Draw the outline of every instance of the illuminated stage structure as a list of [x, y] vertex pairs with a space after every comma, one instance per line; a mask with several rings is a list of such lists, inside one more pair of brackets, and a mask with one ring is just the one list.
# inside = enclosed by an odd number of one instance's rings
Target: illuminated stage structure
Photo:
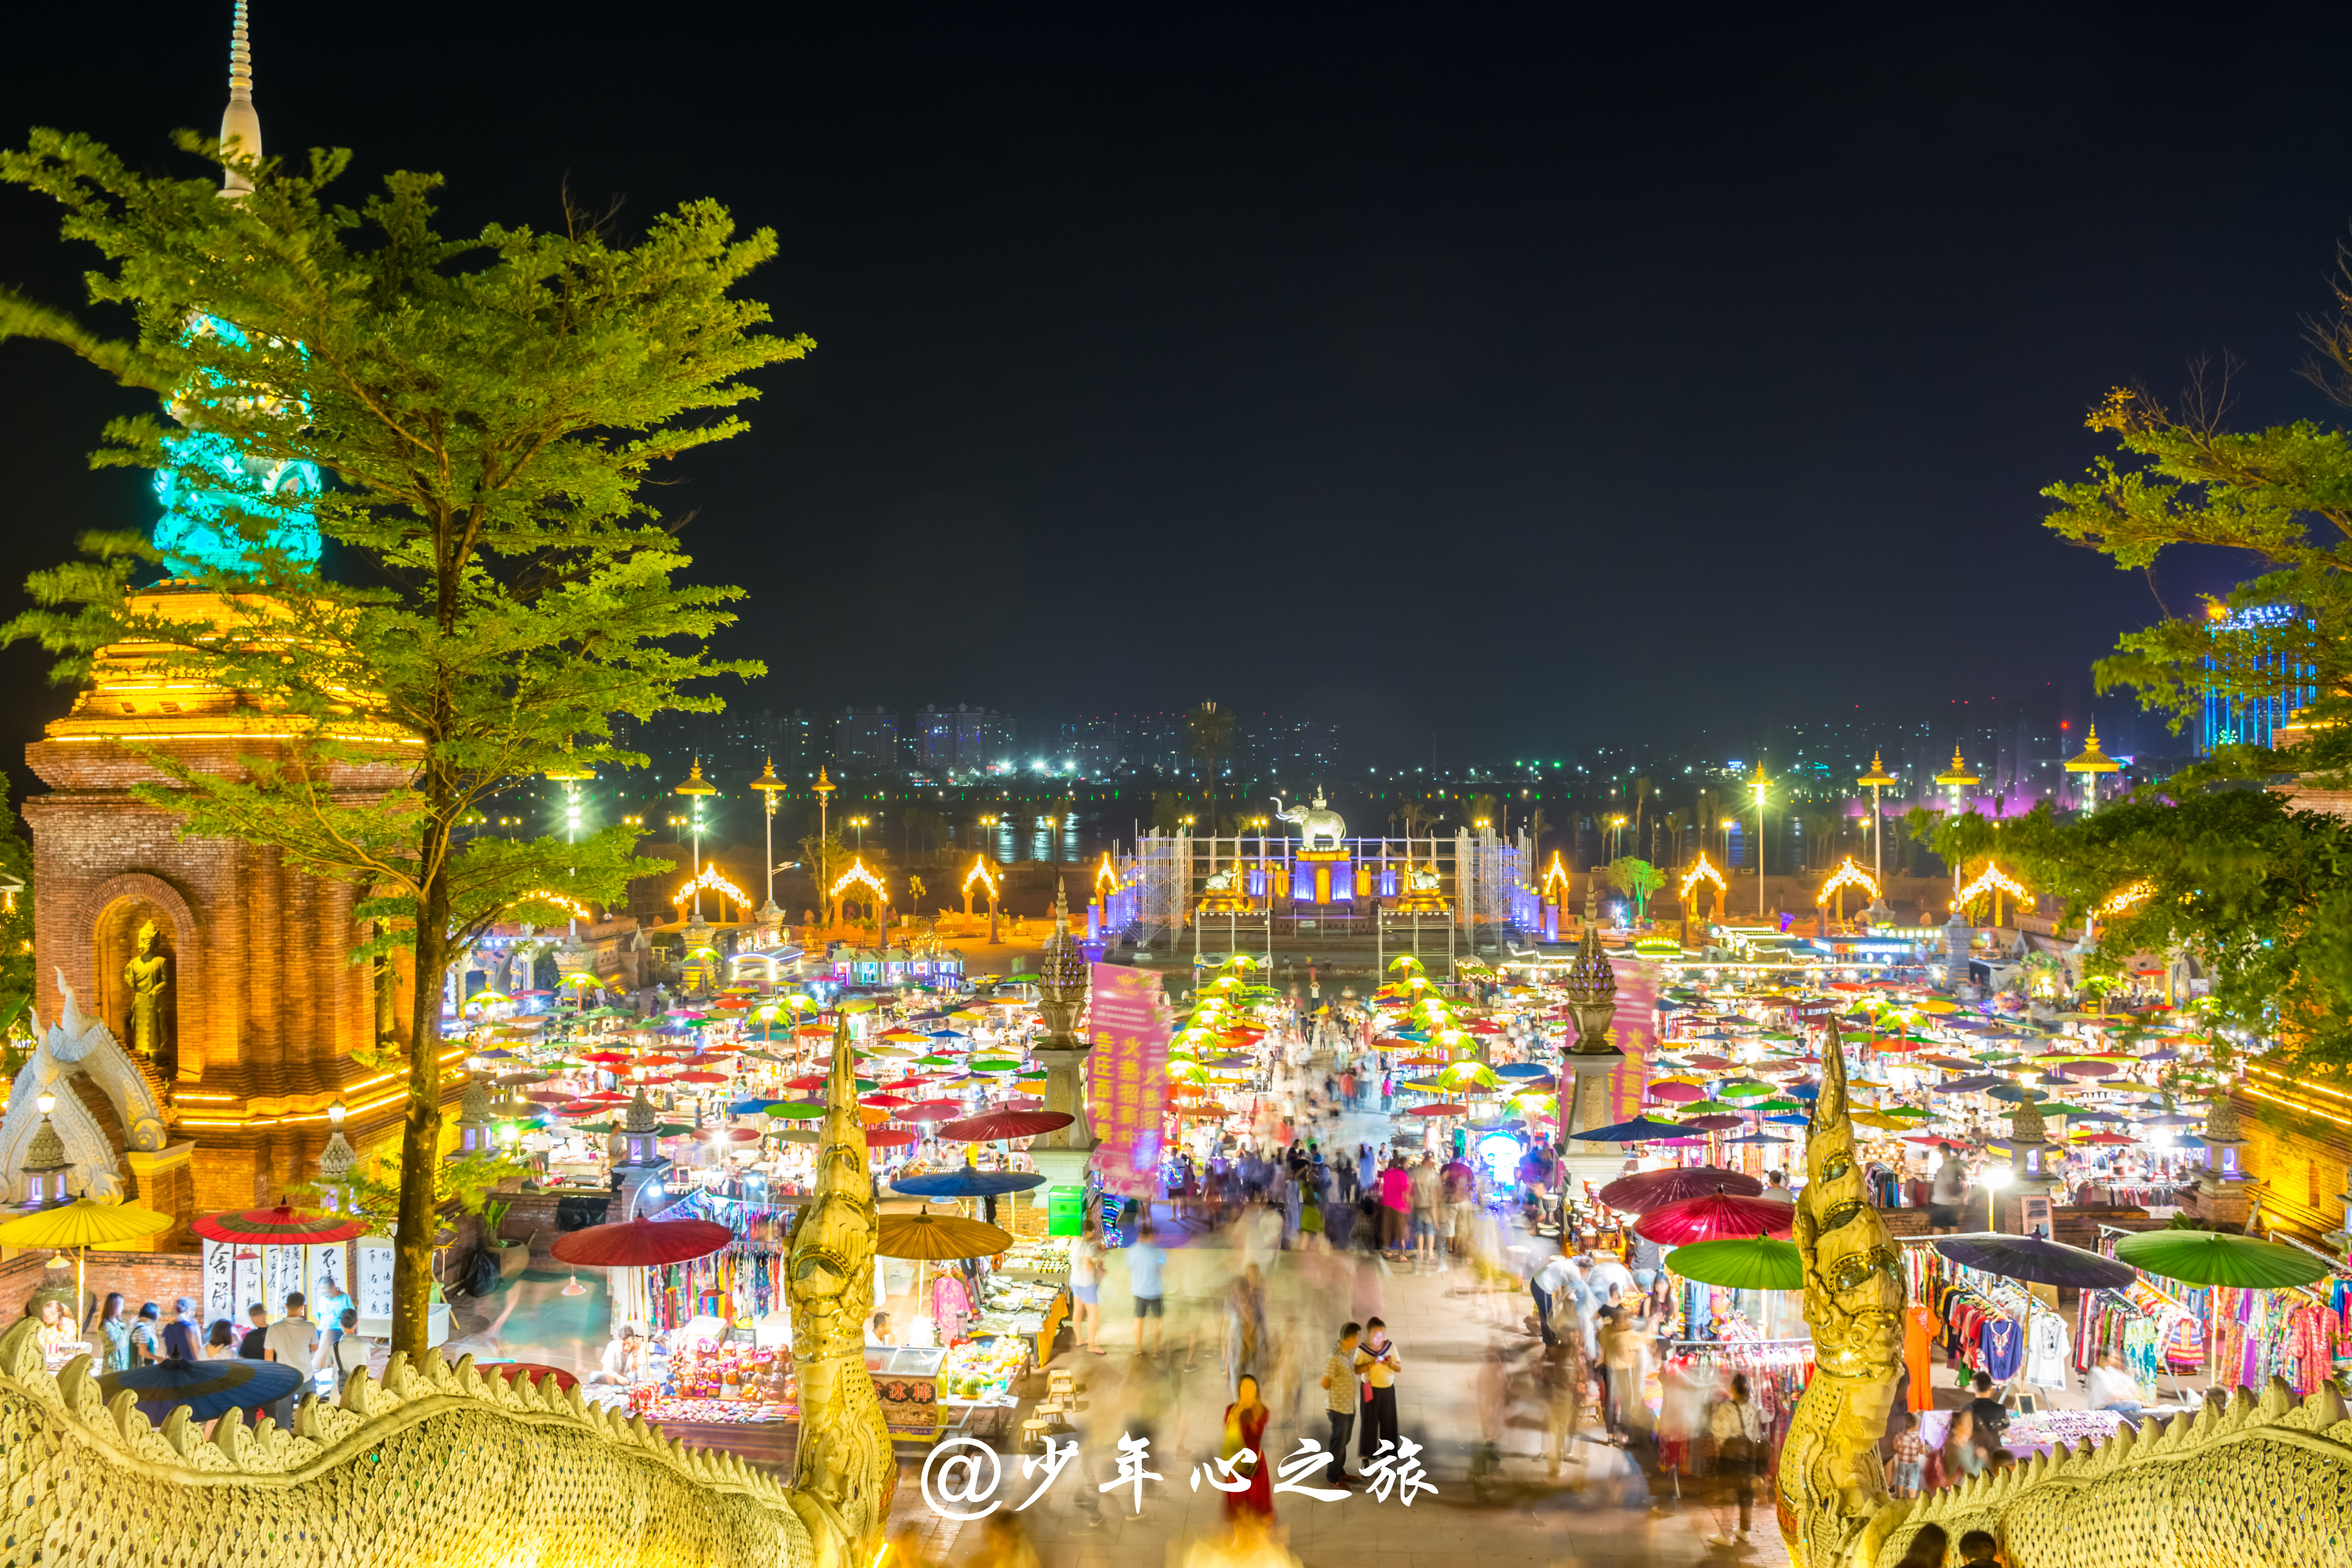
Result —
[[1105, 942], [1130, 941], [1144, 952], [1172, 951], [1184, 941], [1199, 959], [1208, 948], [1270, 955], [1284, 940], [1320, 951], [1361, 945], [1382, 962], [1390, 952], [1453, 956], [1505, 952], [1548, 937], [1534, 847], [1524, 831], [1508, 839], [1486, 829], [1424, 838], [1346, 837], [1345, 823], [1318, 798], [1313, 807], [1288, 811], [1279, 820], [1306, 819], [1301, 838], [1259, 834], [1215, 837], [1151, 831], [1130, 852], [1107, 856], [1097, 870], [1087, 919], [1088, 937]]

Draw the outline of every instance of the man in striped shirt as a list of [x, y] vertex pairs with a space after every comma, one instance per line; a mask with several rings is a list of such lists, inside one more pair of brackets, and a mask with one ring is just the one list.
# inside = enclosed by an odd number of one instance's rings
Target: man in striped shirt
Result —
[[1326, 1485], [1344, 1487], [1354, 1479], [1345, 1471], [1345, 1455], [1361, 1399], [1355, 1363], [1361, 1325], [1350, 1321], [1343, 1325], [1319, 1384], [1327, 1391], [1330, 1458], [1327, 1468]]

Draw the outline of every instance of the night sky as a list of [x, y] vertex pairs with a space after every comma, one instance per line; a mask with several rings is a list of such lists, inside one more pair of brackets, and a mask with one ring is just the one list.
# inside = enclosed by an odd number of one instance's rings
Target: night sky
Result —
[[[2242, 356], [2240, 421], [2327, 415], [2294, 372], [2352, 211], [2352, 10], [2016, 9], [1980, 18], [1851, 13], [1842, 26], [1778, 11], [1612, 32], [1574, 16], [1548, 34], [1456, 7], [1400, 13], [1002, 7], [331, 6], [256, 0], [257, 100], [270, 153], [335, 143], [358, 150], [349, 200], [394, 166], [446, 172], [446, 227], [557, 220], [562, 188], [635, 225], [685, 198], [713, 195], [783, 242], [754, 289], [817, 353], [766, 374], [751, 436], [688, 460], [664, 506], [693, 510], [697, 574], [752, 590], [732, 651], [770, 661], [752, 707], [973, 702], [1036, 719], [1222, 702], [1340, 721], [1351, 762], [1492, 759], [1877, 705], [2084, 685], [2086, 663], [2156, 610], [2148, 585], [2048, 536], [2036, 492], [2103, 450], [2081, 416], [2116, 383], [2171, 395], [2198, 353]], [[79, 128], [161, 167], [173, 127], [215, 128], [226, 94], [228, 0], [15, 14], [0, 133]], [[145, 525], [154, 508], [138, 478], [86, 471], [101, 418], [142, 405], [58, 350], [0, 344], [0, 609], [84, 527]], [[69, 302], [89, 254], [60, 247], [45, 202], [0, 189], [0, 280]], [[63, 707], [23, 647], [0, 658], [9, 752]], [[2176, 604], [2230, 577], [2212, 561], [2167, 571]]]

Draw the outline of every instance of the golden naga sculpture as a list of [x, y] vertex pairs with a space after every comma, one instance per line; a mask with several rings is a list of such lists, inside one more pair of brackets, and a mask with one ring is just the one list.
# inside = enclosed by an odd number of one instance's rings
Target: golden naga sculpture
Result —
[[1995, 1535], [2014, 1568], [2251, 1568], [2344, 1562], [2352, 1525], [2352, 1417], [2332, 1388], [2300, 1400], [2277, 1378], [2261, 1397], [2241, 1387], [2228, 1403], [2136, 1430], [2127, 1425], [2110, 1441], [2044, 1457], [1910, 1500], [1892, 1500], [1884, 1484], [1879, 1446], [1897, 1389], [1904, 1291], [1897, 1255], [1881, 1215], [1867, 1202], [1856, 1163], [1843, 1059], [1833, 1028], [1807, 1142], [1808, 1185], [1797, 1201], [1793, 1235], [1804, 1258], [1805, 1314], [1816, 1342], [1817, 1373], [1799, 1402], [1780, 1459], [1776, 1502], [1789, 1556], [1799, 1568], [1895, 1568], [1926, 1525], [1940, 1526], [1954, 1563], [1960, 1536], [1977, 1529]]
[[29, 1318], [0, 1335], [0, 1479], [7, 1498], [5, 1559], [77, 1568], [143, 1568], [234, 1559], [261, 1568], [409, 1568], [425, 1563], [532, 1563], [540, 1567], [864, 1568], [876, 1558], [897, 1475], [877, 1398], [863, 1365], [860, 1325], [870, 1295], [877, 1221], [846, 1043], [836, 1043], [817, 1204], [795, 1237], [787, 1294], [793, 1314], [803, 1415], [797, 1484], [791, 1489], [731, 1455], [691, 1448], [543, 1382], [481, 1375], [470, 1362], [392, 1360], [381, 1380], [352, 1373], [337, 1405], [305, 1401], [289, 1430], [224, 1418], [208, 1438], [183, 1405], [157, 1429], [126, 1393], [104, 1403], [86, 1355], [48, 1375]]

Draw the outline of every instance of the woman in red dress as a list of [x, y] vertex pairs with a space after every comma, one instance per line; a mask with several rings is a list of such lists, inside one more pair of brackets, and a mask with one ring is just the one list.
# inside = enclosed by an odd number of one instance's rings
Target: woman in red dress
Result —
[[1225, 1410], [1221, 1457], [1231, 1460], [1245, 1448], [1256, 1457], [1251, 1464], [1235, 1466], [1237, 1475], [1246, 1470], [1250, 1485], [1245, 1489], [1224, 1493], [1223, 1514], [1227, 1521], [1247, 1517], [1273, 1520], [1271, 1465], [1263, 1445], [1270, 1411], [1260, 1400], [1257, 1378], [1246, 1373], [1238, 1379], [1235, 1401]]

